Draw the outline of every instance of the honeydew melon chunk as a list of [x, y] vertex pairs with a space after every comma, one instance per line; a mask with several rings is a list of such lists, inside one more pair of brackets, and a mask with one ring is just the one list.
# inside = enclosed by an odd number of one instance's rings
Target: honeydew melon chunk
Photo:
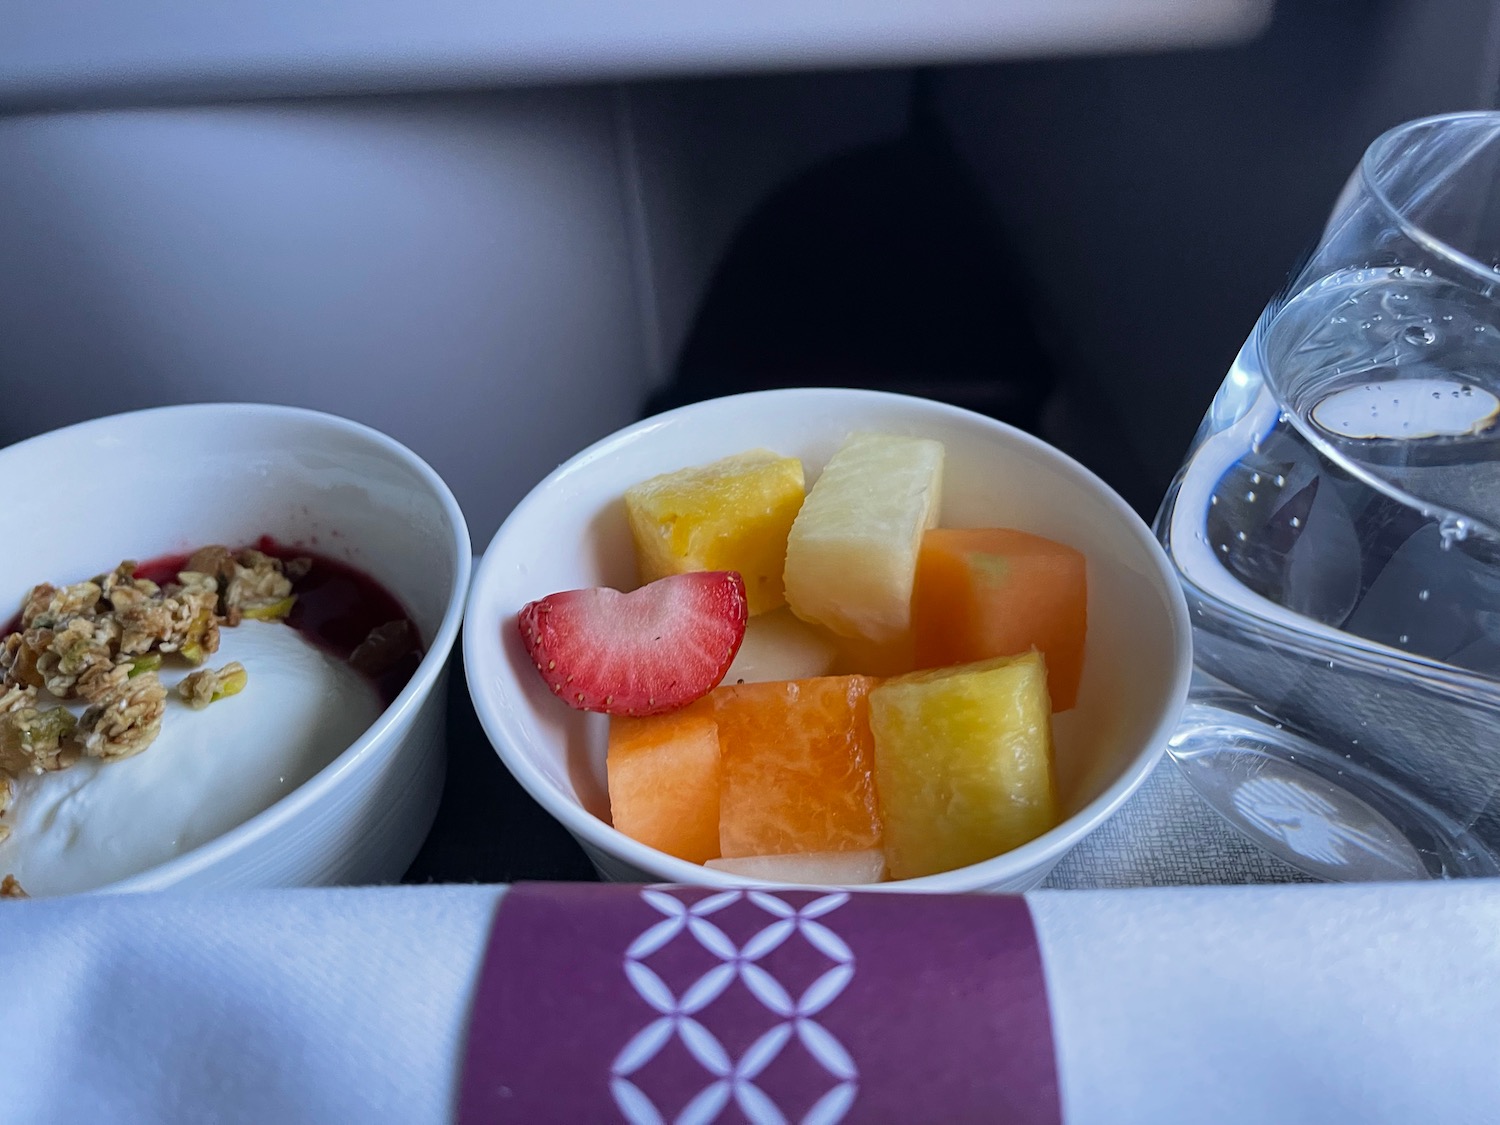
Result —
[[857, 886], [881, 882], [885, 875], [885, 856], [878, 848], [852, 851], [806, 853], [786, 855], [769, 855], [709, 860], [706, 866], [714, 870], [783, 885], [810, 885]]
[[799, 619], [784, 608], [750, 619], [740, 648], [722, 682], [729, 684], [800, 680], [828, 675], [839, 653], [833, 637]]
[[923, 535], [940, 517], [944, 448], [940, 442], [891, 434], [856, 433], [832, 456], [807, 496], [789, 533], [784, 575], [786, 600], [798, 617], [827, 627], [836, 634], [879, 642], [894, 640], [909, 632], [914, 578]]

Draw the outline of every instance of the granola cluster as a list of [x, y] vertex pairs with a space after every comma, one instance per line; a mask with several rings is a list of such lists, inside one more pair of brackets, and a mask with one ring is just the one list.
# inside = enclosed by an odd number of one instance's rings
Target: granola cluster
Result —
[[8, 684], [0, 687], [0, 777], [4, 777], [7, 800], [0, 800], [0, 812], [8, 801], [9, 779], [28, 773], [36, 773], [64, 768], [78, 758], [77, 750], [72, 738], [77, 725], [71, 713], [62, 707], [41, 708], [36, 687]]
[[[0, 639], [0, 817], [12, 799], [16, 778], [66, 768], [85, 756], [105, 761], [122, 760], [146, 749], [160, 732], [168, 695], [157, 674], [164, 658], [173, 655], [197, 666], [219, 649], [220, 628], [237, 626], [244, 618], [279, 620], [287, 616], [295, 601], [291, 585], [310, 565], [307, 560], [282, 561], [253, 549], [237, 551], [214, 545], [195, 552], [173, 582], [163, 586], [135, 575], [136, 564], [128, 561], [91, 580], [66, 586], [38, 585], [24, 599], [17, 629]], [[180, 698], [195, 710], [241, 691], [247, 682], [246, 670], [236, 662], [217, 670], [204, 668], [187, 676], [177, 688]], [[88, 705], [78, 719], [64, 704], [75, 701]], [[1, 898], [15, 882], [8, 877], [0, 887]], [[0, 843], [11, 833], [8, 826], [0, 822]]]
[[180, 698], [194, 710], [200, 710], [219, 700], [239, 693], [247, 682], [247, 672], [239, 662], [231, 662], [218, 669], [204, 669], [191, 673], [180, 682], [177, 689]]

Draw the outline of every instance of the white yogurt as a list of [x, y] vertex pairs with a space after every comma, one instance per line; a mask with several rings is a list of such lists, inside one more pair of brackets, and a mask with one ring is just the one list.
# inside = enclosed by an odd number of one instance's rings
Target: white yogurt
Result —
[[350, 667], [326, 654], [284, 624], [245, 620], [237, 628], [221, 630], [221, 648], [208, 661], [213, 668], [237, 660], [248, 670], [243, 692], [194, 712], [171, 690], [191, 669], [170, 658], [160, 673], [169, 695], [159, 738], [141, 754], [112, 764], [86, 759], [65, 770], [19, 780], [11, 806], [1, 821], [12, 828], [12, 836], [0, 846], [0, 875], [11, 874], [34, 896], [71, 893], [93, 889], [149, 869], [219, 836], [259, 813], [315, 774], [352, 743], [378, 718], [383, 706], [374, 687]]

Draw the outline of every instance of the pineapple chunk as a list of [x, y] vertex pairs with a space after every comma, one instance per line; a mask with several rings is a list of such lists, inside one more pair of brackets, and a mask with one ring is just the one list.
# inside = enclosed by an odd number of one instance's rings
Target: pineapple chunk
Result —
[[869, 694], [870, 719], [875, 745], [876, 787], [884, 825], [884, 844], [891, 878], [910, 878], [950, 870], [993, 857], [1031, 840], [1056, 825], [1059, 813], [1054, 789], [1049, 697], [1043, 657], [1030, 653], [888, 679]]
[[749, 620], [739, 651], [722, 680], [726, 684], [800, 680], [824, 676], [830, 672], [839, 653], [833, 639], [821, 630], [802, 621], [784, 608]]
[[868, 433], [852, 435], [832, 457], [809, 493], [791, 529], [786, 555], [785, 582], [787, 602], [799, 617], [825, 626], [841, 636], [884, 642], [895, 641], [909, 630], [911, 595], [923, 532], [936, 525], [939, 518], [944, 448], [940, 442], [893, 435]]
[[784, 605], [783, 572], [788, 533], [804, 499], [804, 475], [800, 460], [759, 449], [649, 479], [626, 489], [625, 500], [642, 582], [689, 571], [738, 571], [744, 580], [750, 615], [763, 613]]

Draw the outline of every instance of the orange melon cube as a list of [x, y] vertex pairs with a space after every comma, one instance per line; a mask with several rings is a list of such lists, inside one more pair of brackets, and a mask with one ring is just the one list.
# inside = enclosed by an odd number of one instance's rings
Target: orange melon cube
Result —
[[837, 653], [830, 672], [839, 675], [857, 674], [881, 678], [908, 673], [917, 669], [914, 657], [913, 636], [909, 630], [892, 639], [878, 642], [857, 638], [832, 637]]
[[721, 777], [719, 741], [713, 707], [707, 696], [675, 712], [646, 717], [612, 717], [610, 721], [606, 768], [613, 826], [635, 840], [690, 862], [700, 863], [718, 857]]
[[924, 534], [914, 585], [912, 611], [916, 666], [933, 668], [1016, 655], [1035, 649], [1044, 655], [1053, 711], [1064, 711], [1074, 706], [1084, 661], [1087, 620], [1087, 586], [1085, 557], [1073, 548], [1030, 533], [1007, 529], [932, 529]]
[[719, 845], [724, 858], [871, 849], [878, 846], [881, 836], [873, 776], [873, 745], [868, 716], [868, 693], [879, 681], [862, 675], [724, 686], [711, 693], [719, 732], [722, 778], [719, 806]]

